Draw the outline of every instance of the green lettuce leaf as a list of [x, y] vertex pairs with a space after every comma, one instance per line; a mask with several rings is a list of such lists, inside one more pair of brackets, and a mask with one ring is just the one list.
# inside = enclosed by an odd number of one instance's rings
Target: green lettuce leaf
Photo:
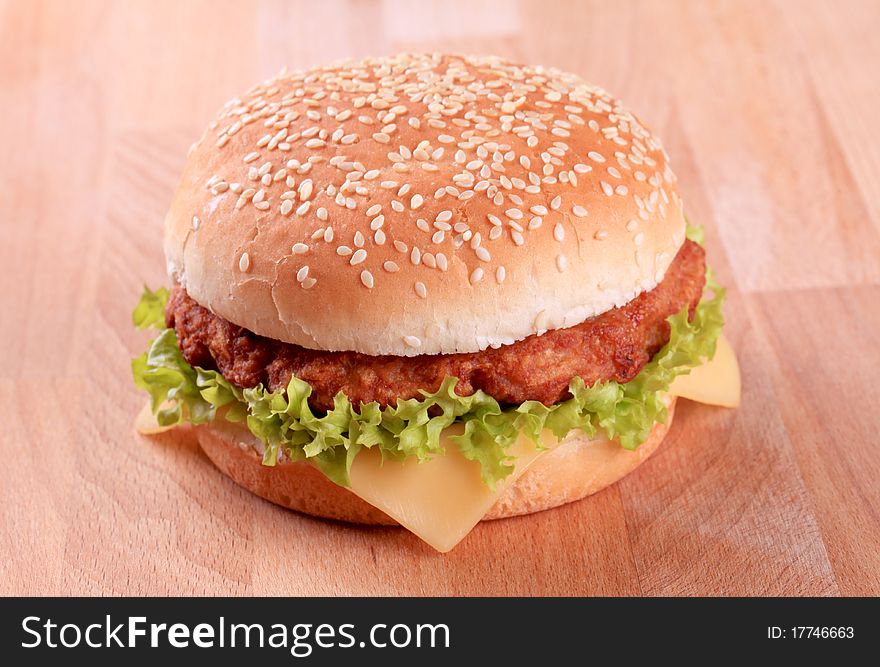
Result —
[[663, 396], [674, 379], [713, 357], [723, 322], [724, 291], [707, 271], [707, 292], [689, 321], [687, 308], [670, 318], [671, 338], [633, 380], [623, 385], [613, 381], [586, 386], [581, 378], [573, 378], [569, 387], [572, 398], [549, 407], [531, 400], [514, 407], [503, 407], [481, 390], [467, 397], [455, 394], [456, 377], [446, 377], [438, 391], [381, 408], [377, 402], [355, 407], [342, 392], [335, 397], [333, 410], [317, 414], [307, 405], [312, 387], [294, 376], [285, 390], [271, 392], [262, 385], [244, 390], [232, 385], [217, 372], [190, 366], [180, 353], [175, 332], [164, 327], [164, 309], [168, 290], [145, 291], [132, 317], [136, 325], [161, 328], [145, 353], [131, 361], [135, 384], [149, 393], [153, 410], [162, 426], [187, 421], [199, 425], [218, 418], [245, 422], [250, 431], [265, 443], [264, 464], [275, 465], [280, 451], [291, 460], [310, 460], [336, 483], [348, 486], [351, 463], [362, 448], [378, 448], [384, 459], [399, 460], [412, 457], [422, 461], [443, 453], [440, 433], [455, 422], [463, 424], [463, 432], [451, 438], [465, 457], [480, 463], [483, 480], [491, 487], [514, 470], [508, 450], [522, 432], [540, 445], [540, 433], [547, 428], [560, 439], [576, 429], [592, 436], [600, 432], [632, 450], [646, 440], [654, 424], [668, 418]]
[[689, 222], [686, 227], [686, 238], [699, 244], [704, 245], [704, 227], [701, 225], [691, 225]]
[[161, 287], [154, 292], [145, 286], [144, 291], [139, 302], [132, 313], [132, 320], [137, 329], [142, 329], [153, 327], [161, 328], [164, 327], [165, 317], [164, 309], [169, 295], [167, 288]]

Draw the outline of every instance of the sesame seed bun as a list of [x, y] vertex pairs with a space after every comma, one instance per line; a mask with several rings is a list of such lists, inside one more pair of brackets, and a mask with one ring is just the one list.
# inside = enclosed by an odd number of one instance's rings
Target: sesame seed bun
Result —
[[685, 224], [673, 174], [660, 144], [635, 117], [605, 91], [555, 69], [514, 65], [500, 59], [437, 55], [402, 55], [278, 75], [228, 103], [192, 149], [166, 221], [165, 247], [169, 272], [195, 300], [221, 317], [261, 335], [313, 349], [399, 355], [473, 352], [514, 342], [536, 333], [571, 326], [627, 302], [659, 283], [684, 240]]
[[[271, 468], [262, 464], [261, 443], [245, 428], [223, 421], [196, 428], [200, 446], [212, 462], [235, 482], [257, 495], [274, 503], [310, 515], [361, 524], [393, 525], [397, 522], [347, 489], [334, 483], [310, 463], [281, 460]], [[655, 451], [671, 426], [675, 409], [675, 397], [668, 402], [668, 422], [655, 424], [647, 440], [637, 450], [626, 450], [616, 442], [600, 437], [590, 439], [580, 432], [574, 432], [553, 450], [540, 456], [513, 485], [506, 489], [483, 519], [497, 519], [543, 511], [584, 498], [613, 484], [631, 472]]]

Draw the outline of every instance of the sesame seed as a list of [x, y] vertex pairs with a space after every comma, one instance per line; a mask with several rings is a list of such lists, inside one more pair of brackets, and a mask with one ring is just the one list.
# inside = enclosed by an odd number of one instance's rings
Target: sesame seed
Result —
[[418, 296], [423, 299], [427, 299], [427, 289], [423, 282], [416, 282], [414, 286], [415, 291]]
[[305, 179], [300, 185], [298, 190], [300, 201], [307, 201], [311, 197], [313, 189], [313, 183], [311, 179]]
[[554, 227], [553, 235], [555, 240], [559, 242], [563, 242], [565, 237], [565, 232], [564, 228], [561, 223], [557, 223]]
[[299, 269], [296, 275], [297, 281], [301, 283], [305, 280], [308, 275], [309, 271], [309, 266], [305, 265]]
[[587, 217], [588, 213], [587, 209], [579, 205], [575, 205], [572, 210], [573, 214], [577, 217]]
[[605, 162], [605, 157], [599, 153], [595, 151], [588, 152], [588, 157], [595, 162], [600, 163]]
[[373, 276], [371, 272], [367, 270], [363, 270], [360, 275], [360, 279], [363, 285], [369, 289], [372, 289], [374, 285], [374, 280]]
[[603, 230], [599, 230], [594, 234], [594, 238], [597, 240], [603, 240], [607, 238], [608, 236], [608, 232]]
[[556, 265], [559, 272], [564, 272], [568, 265], [566, 255], [561, 254], [556, 257]]
[[549, 207], [553, 210], [557, 210], [560, 208], [561, 204], [561, 196], [556, 196], [551, 202]]
[[303, 289], [309, 289], [315, 285], [317, 281], [314, 277], [307, 277], [303, 282], [302, 280], [300, 284]]
[[424, 202], [423, 197], [419, 194], [415, 194], [411, 199], [410, 205], [413, 210], [420, 208]]
[[483, 268], [477, 267], [471, 272], [470, 277], [470, 283], [475, 284], [483, 279], [484, 273]]
[[495, 275], [497, 283], [501, 284], [505, 281], [506, 275], [506, 270], [504, 266], [499, 266], [496, 270]]
[[417, 348], [421, 346], [421, 341], [417, 336], [408, 335], [403, 337], [404, 343], [409, 347], [413, 348]]
[[239, 268], [241, 272], [248, 272], [251, 264], [249, 255], [246, 251], [241, 256], [239, 260]]
[[288, 215], [292, 211], [293, 207], [293, 201], [290, 199], [284, 199], [280, 207], [280, 211], [282, 215]]
[[200, 225], [200, 221], [199, 217], [194, 215], [192, 218], [192, 226], [193, 230], [198, 230]]

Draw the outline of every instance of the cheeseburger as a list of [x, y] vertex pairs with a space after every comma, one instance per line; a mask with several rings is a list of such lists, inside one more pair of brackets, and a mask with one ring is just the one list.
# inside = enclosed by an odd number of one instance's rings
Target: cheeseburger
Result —
[[656, 449], [670, 427], [678, 396], [731, 407], [739, 400], [739, 378], [734, 356], [721, 336], [723, 291], [711, 279], [698, 230], [688, 226], [667, 155], [646, 126], [606, 91], [559, 70], [514, 64], [499, 58], [432, 54], [369, 59], [277, 75], [227, 103], [190, 152], [165, 223], [165, 250], [171, 289], [146, 290], [134, 313], [134, 324], [160, 330], [145, 353], [133, 361], [134, 381], [151, 395], [152, 430], [192, 422], [204, 453], [229, 477], [264, 498], [300, 512], [344, 521], [403, 525], [442, 552], [450, 550], [481, 520], [534, 512], [584, 498], [627, 475]]

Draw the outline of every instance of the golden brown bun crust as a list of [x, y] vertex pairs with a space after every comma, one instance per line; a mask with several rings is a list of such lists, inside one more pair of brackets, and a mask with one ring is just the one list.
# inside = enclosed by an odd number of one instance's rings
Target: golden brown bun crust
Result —
[[191, 151], [166, 220], [165, 248], [169, 272], [197, 302], [229, 321], [267, 337], [315, 349], [398, 355], [474, 352], [548, 330], [572, 326], [626, 302], [658, 284], [684, 240], [685, 224], [673, 174], [657, 138], [613, 96], [573, 75], [553, 69], [515, 65], [500, 59], [404, 55], [281, 75], [232, 100]]
[[[646, 442], [634, 451], [626, 450], [615, 442], [602, 439], [591, 441], [582, 436], [572, 436], [552, 451], [538, 458], [512, 487], [508, 488], [484, 519], [496, 519], [538, 512], [578, 500], [597, 492], [616, 482], [631, 472], [654, 452], [667, 433], [674, 417], [675, 403], [674, 397], [668, 407], [669, 417], [665, 424], [656, 424]], [[362, 524], [395, 525], [395, 521], [345, 488], [335, 484], [314, 467], [304, 462], [280, 462], [273, 467], [263, 466], [259, 455], [252, 446], [238, 444], [231, 429], [220, 430], [205, 426], [197, 429], [199, 443], [206, 454], [219, 469], [244, 488], [276, 504], [310, 515]]]

